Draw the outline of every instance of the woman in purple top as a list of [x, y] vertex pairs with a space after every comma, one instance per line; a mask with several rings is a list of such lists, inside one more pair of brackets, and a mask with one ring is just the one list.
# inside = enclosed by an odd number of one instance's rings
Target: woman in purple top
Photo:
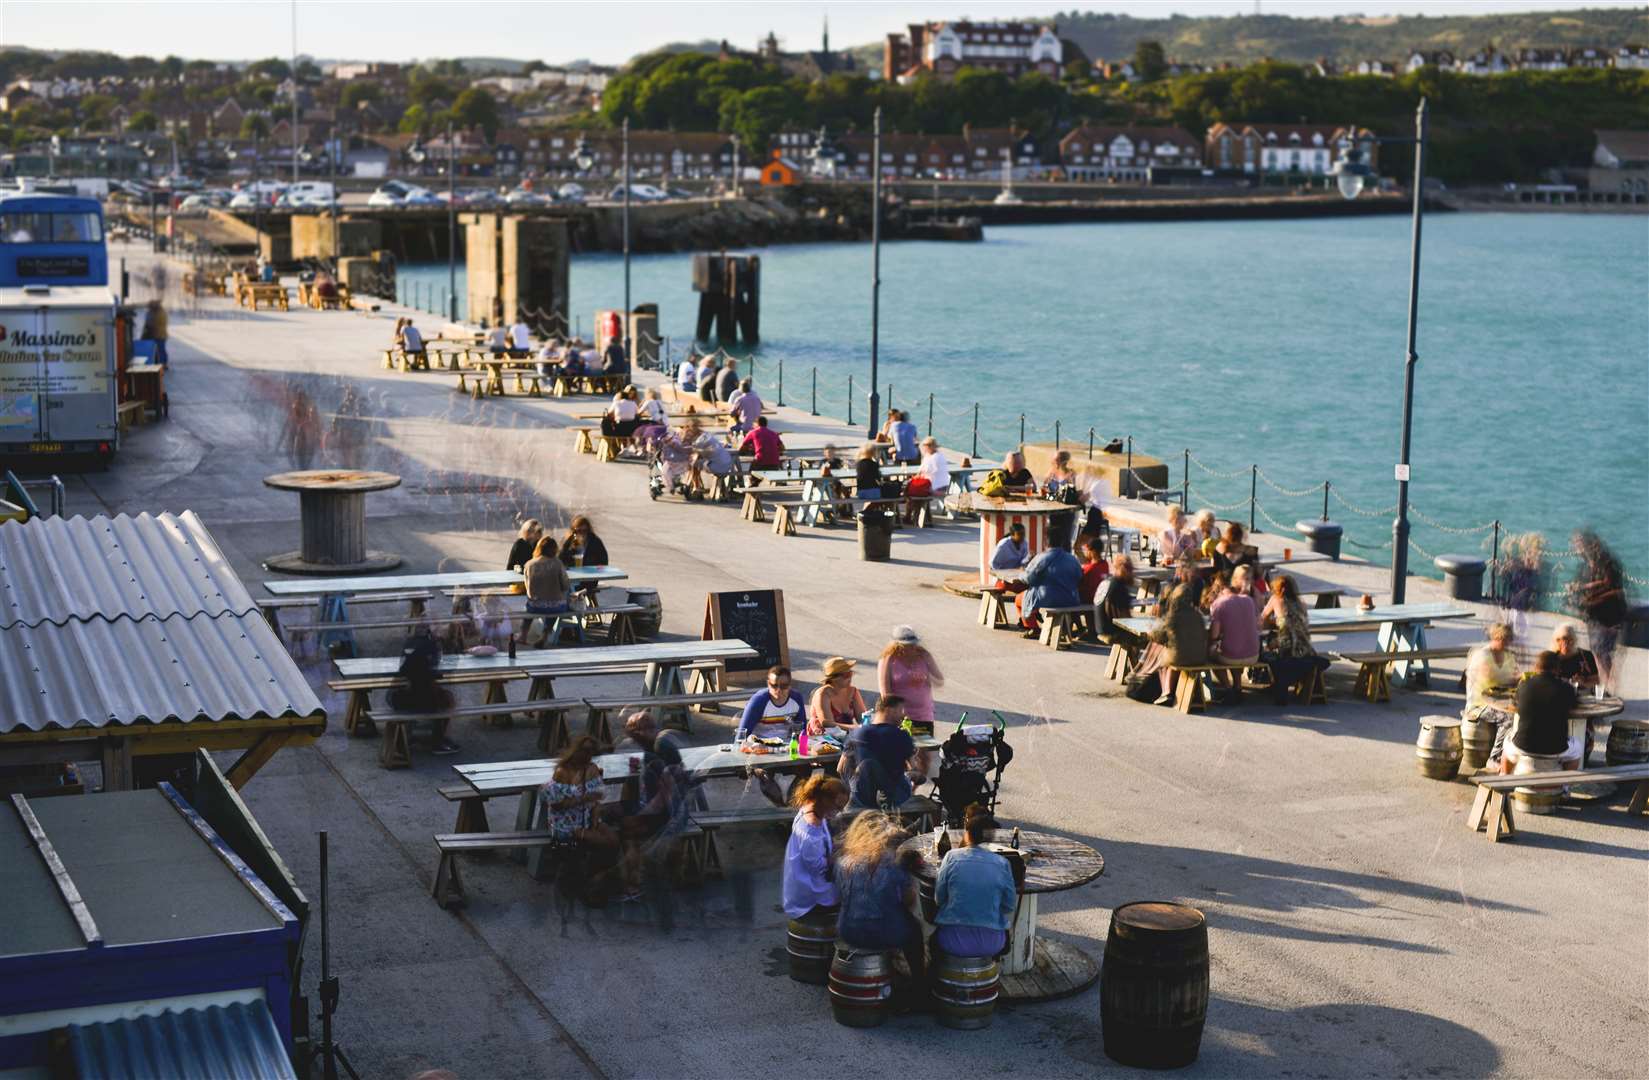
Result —
[[1232, 573], [1229, 589], [1213, 603], [1210, 612], [1211, 649], [1216, 659], [1228, 663], [1257, 662], [1260, 650], [1258, 612], [1249, 591], [1250, 580], [1248, 566], [1239, 566]]
[[782, 906], [790, 918], [800, 920], [835, 921], [840, 904], [834, 869], [834, 844], [828, 822], [847, 805], [849, 796], [846, 784], [819, 772], [798, 784], [790, 800], [797, 808], [786, 850], [782, 890]]

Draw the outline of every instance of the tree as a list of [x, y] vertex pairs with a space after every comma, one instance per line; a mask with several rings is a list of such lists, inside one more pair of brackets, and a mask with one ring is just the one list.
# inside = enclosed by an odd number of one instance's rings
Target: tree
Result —
[[240, 130], [241, 138], [262, 138], [267, 137], [269, 130], [269, 123], [267, 117], [261, 113], [249, 113], [243, 117]]
[[184, 61], [176, 56], [167, 56], [161, 62], [159, 66], [160, 73], [164, 78], [176, 81], [182, 74], [185, 67]]
[[412, 104], [405, 110], [398, 124], [398, 130], [403, 133], [421, 135], [426, 134], [433, 124], [436, 116], [420, 104]]
[[340, 104], [345, 110], [357, 110], [361, 104], [375, 102], [381, 100], [381, 91], [377, 84], [366, 80], [357, 79], [346, 83], [340, 95]]
[[484, 131], [489, 142], [494, 138], [501, 123], [496, 100], [485, 90], [471, 87], [459, 94], [448, 113], [448, 119], [460, 128], [479, 127]]
[[154, 132], [159, 129], [159, 118], [153, 111], [145, 110], [139, 110], [129, 116], [126, 125], [126, 131], [142, 133]]
[[721, 119], [724, 128], [737, 134], [756, 161], [765, 158], [771, 136], [784, 127], [800, 120], [798, 105], [803, 95], [783, 87], [767, 86], [756, 88], [740, 94], [727, 94], [722, 98]]
[[1164, 49], [1160, 42], [1152, 40], [1143, 40], [1136, 45], [1133, 57], [1133, 67], [1140, 80], [1146, 83], [1151, 83], [1161, 80], [1167, 73], [1167, 63]]
[[277, 82], [284, 80], [291, 74], [291, 70], [287, 62], [280, 59], [271, 57], [253, 62], [247, 69], [247, 75], [252, 78], [271, 79]]

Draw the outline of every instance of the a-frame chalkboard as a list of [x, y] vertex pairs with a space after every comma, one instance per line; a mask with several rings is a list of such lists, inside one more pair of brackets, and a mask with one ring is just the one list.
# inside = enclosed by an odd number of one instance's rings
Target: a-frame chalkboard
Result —
[[734, 685], [750, 685], [761, 682], [763, 673], [773, 665], [789, 666], [789, 652], [782, 590], [749, 590], [709, 593], [707, 599], [702, 639], [742, 639], [758, 652], [755, 658], [726, 661], [727, 682]]

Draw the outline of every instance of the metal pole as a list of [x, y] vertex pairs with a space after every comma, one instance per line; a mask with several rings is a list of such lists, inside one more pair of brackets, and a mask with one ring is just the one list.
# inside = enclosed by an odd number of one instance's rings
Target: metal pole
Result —
[[290, 72], [292, 84], [292, 153], [293, 181], [295, 185], [300, 181], [299, 140], [299, 83], [297, 67], [297, 46], [296, 39], [297, 17], [297, 0], [292, 0], [291, 9], [291, 29], [292, 63]]
[[928, 406], [928, 418], [927, 435], [932, 438], [934, 429], [934, 394], [930, 392]]
[[338, 174], [337, 169], [337, 158], [341, 152], [342, 137], [340, 124], [338, 129], [333, 132], [332, 147], [328, 154], [329, 168], [329, 181], [331, 192], [330, 202], [332, 233], [333, 270], [336, 275], [340, 267], [341, 253], [339, 249], [339, 233], [337, 191]]
[[1095, 432], [1093, 427], [1088, 428], [1088, 457], [1091, 461], [1094, 453], [1095, 437]]
[[1061, 421], [1056, 418], [1055, 425], [1055, 444], [1056, 454], [1061, 448]]
[[784, 362], [782, 354], [778, 362], [777, 403], [780, 407], [784, 406], [784, 381], [783, 377], [784, 371]]
[[1019, 433], [1018, 448], [1022, 453], [1025, 443], [1025, 439], [1026, 419], [1023, 413], [1019, 415]]
[[1498, 554], [1501, 523], [1496, 519], [1493, 523], [1493, 544], [1490, 567], [1491, 581], [1491, 597], [1498, 597]]
[[973, 410], [971, 456], [978, 457], [978, 452], [979, 403], [976, 400]]
[[1132, 471], [1132, 438], [1129, 434], [1126, 441], [1126, 464], [1125, 473], [1126, 481], [1125, 490], [1121, 492], [1124, 497], [1131, 497], [1134, 485], [1134, 477]]
[[880, 138], [881, 134], [881, 108], [875, 109], [873, 121], [872, 248], [872, 277], [870, 362], [869, 437], [874, 438], [880, 405], [876, 389], [878, 381], [878, 362], [880, 258], [881, 176]]
[[847, 422], [850, 427], [853, 423], [853, 402], [854, 398], [853, 389], [853, 377], [850, 372], [847, 379]]
[[1249, 529], [1251, 533], [1257, 531], [1256, 524], [1257, 475], [1257, 464], [1253, 464], [1251, 468], [1250, 522]]
[[622, 214], [624, 269], [624, 313], [622, 343], [627, 361], [631, 350], [630, 332], [631, 314], [631, 249], [630, 226], [630, 168], [628, 144], [629, 120], [627, 115], [622, 121], [622, 161], [623, 181]]
[[448, 166], [449, 254], [449, 302], [447, 317], [450, 322], [457, 322], [456, 301], [456, 207], [454, 186], [455, 182], [455, 153], [453, 124], [449, 121], [447, 137], [449, 155]]
[[817, 367], [813, 366], [811, 376], [811, 415], [818, 416], [817, 399]]
[[1331, 482], [1325, 480], [1323, 487], [1323, 503], [1322, 520], [1328, 520], [1328, 511]]
[[1182, 510], [1188, 510], [1189, 470], [1189, 452], [1187, 447], [1184, 451], [1184, 460], [1182, 470]]
[[1411, 265], [1404, 378], [1404, 390], [1400, 455], [1396, 471], [1399, 489], [1397, 514], [1393, 527], [1393, 555], [1391, 577], [1392, 604], [1405, 602], [1409, 535], [1408, 500], [1414, 378], [1418, 357], [1416, 352], [1417, 308], [1422, 230], [1423, 194], [1427, 131], [1427, 103], [1423, 97], [1416, 110], [1416, 148], [1413, 179]]

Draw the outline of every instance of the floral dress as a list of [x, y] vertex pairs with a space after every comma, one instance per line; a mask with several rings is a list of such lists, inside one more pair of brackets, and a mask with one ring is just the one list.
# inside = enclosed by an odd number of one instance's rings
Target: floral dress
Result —
[[569, 842], [575, 839], [576, 830], [589, 829], [593, 820], [595, 805], [586, 803], [562, 810], [554, 809], [553, 804], [584, 796], [605, 794], [605, 781], [598, 772], [582, 783], [566, 783], [553, 778], [541, 788], [540, 796], [547, 818], [548, 827], [557, 840]]

